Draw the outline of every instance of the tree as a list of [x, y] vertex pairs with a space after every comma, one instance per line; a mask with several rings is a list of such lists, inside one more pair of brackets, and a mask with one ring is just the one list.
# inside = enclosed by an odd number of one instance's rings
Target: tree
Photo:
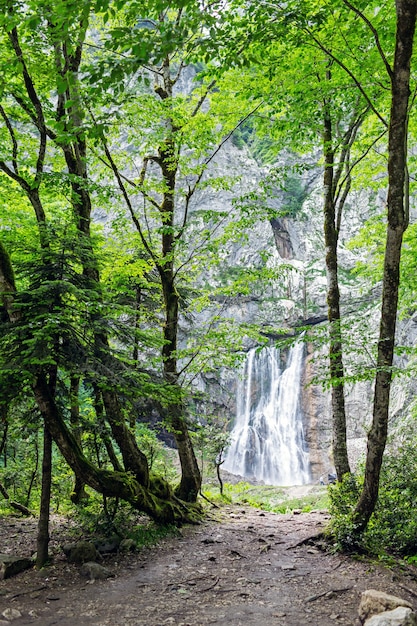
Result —
[[407, 141], [410, 93], [410, 70], [417, 14], [417, 2], [413, 0], [396, 0], [396, 29], [394, 62], [392, 68], [387, 63], [387, 69], [391, 82], [391, 107], [389, 125], [389, 142], [387, 216], [387, 223], [380, 325], [373, 409], [373, 417], [371, 429], [368, 435], [368, 445], [363, 489], [355, 509], [354, 518], [358, 536], [365, 529], [375, 508], [378, 496], [379, 480], [388, 429], [389, 405], [397, 314], [401, 256], [403, 235], [409, 223], [407, 160]]
[[[127, 427], [118, 395], [108, 383], [109, 377], [99, 372], [120, 367], [111, 355], [108, 336], [98, 311], [103, 304], [97, 262], [90, 235], [91, 207], [90, 181], [87, 169], [86, 137], [82, 122], [83, 113], [79, 97], [80, 87], [78, 75], [90, 9], [87, 5], [74, 10], [61, 4], [52, 11], [38, 2], [33, 13], [30, 5], [12, 15], [8, 6], [5, 12], [9, 19], [3, 23], [5, 49], [15, 60], [14, 73], [3, 92], [3, 156], [0, 166], [4, 173], [18, 185], [34, 209], [38, 224], [42, 263], [39, 272], [38, 295], [48, 293], [48, 302], [34, 302], [31, 293], [20, 293], [9, 284], [10, 259], [6, 253], [2, 259], [1, 276], [7, 292], [5, 303], [13, 334], [15, 324], [30, 336], [32, 332], [24, 314], [14, 320], [14, 305], [19, 298], [31, 298], [37, 326], [37, 335], [28, 339], [35, 352], [40, 350], [40, 340], [44, 341], [41, 360], [33, 351], [26, 360], [26, 368], [30, 373], [35, 397], [47, 428], [75, 473], [89, 485], [114, 496], [125, 495], [159, 519], [175, 519], [177, 511], [182, 519], [186, 510], [174, 504], [157, 508], [158, 496], [146, 495], [151, 484], [146, 456], [138, 449], [133, 435]], [[74, 326], [63, 328], [71, 317], [69, 303], [75, 294], [75, 283], [82, 287], [77, 291], [82, 301], [88, 293], [93, 311], [88, 317], [89, 328], [87, 332], [93, 343], [92, 359], [97, 371], [89, 371], [95, 380], [113, 436], [119, 447], [126, 471], [133, 477], [125, 480], [122, 473], [116, 473], [106, 486], [107, 472], [93, 467], [85, 458], [73, 434], [65, 423], [55, 396], [56, 369], [64, 365], [63, 352], [69, 344], [81, 355], [81, 363], [85, 366], [84, 352], [88, 344], [80, 345]], [[72, 228], [74, 255], [68, 265], [68, 257], [57, 267], [58, 257], [54, 256], [44, 202], [49, 200], [47, 183], [49, 167], [62, 166], [62, 158], [68, 171], [60, 177], [63, 188], [70, 190], [70, 206], [74, 212], [75, 232]], [[32, 160], [23, 168], [22, 153], [35, 146]], [[57, 93], [55, 110], [50, 107], [48, 89], [55, 89]], [[80, 365], [70, 358], [65, 367], [70, 370]], [[38, 33], [30, 31], [33, 19], [40, 27]], [[161, 496], [170, 499], [169, 488], [164, 487]], [[42, 52], [39, 47], [38, 34], [42, 31], [43, 41]], [[33, 70], [37, 61], [43, 74], [35, 74]], [[49, 43], [51, 54], [45, 57], [45, 46]], [[42, 314], [46, 323], [42, 331], [40, 324]], [[30, 139], [29, 143], [24, 141], [25, 131]], [[59, 198], [62, 188], [54, 189]], [[132, 490], [132, 482], [140, 481]], [[35, 45], [30, 49], [32, 39]]]
[[[200, 9], [171, 5], [165, 11], [147, 6], [147, 36], [152, 46], [145, 69], [127, 68], [126, 72], [136, 78], [139, 85], [130, 89], [128, 101], [124, 90], [116, 111], [111, 111], [118, 133], [123, 132], [120, 126], [120, 110], [125, 111], [131, 127], [136, 132], [130, 137], [128, 151], [111, 144], [111, 137], [105, 134], [100, 119], [95, 121], [104, 151], [103, 161], [114, 174], [123, 201], [136, 229], [149, 264], [154, 266], [159, 276], [163, 307], [162, 367], [164, 380], [171, 391], [171, 399], [162, 409], [166, 424], [175, 437], [182, 468], [182, 476], [176, 494], [186, 501], [195, 499], [201, 488], [201, 476], [188, 431], [181, 378], [188, 366], [180, 365], [178, 339], [179, 325], [191, 284], [190, 274], [205, 251], [212, 253], [215, 244], [213, 233], [226, 216], [208, 210], [201, 220], [203, 228], [201, 235], [197, 232], [198, 222], [192, 215], [194, 198], [199, 190], [231, 185], [226, 176], [214, 176], [208, 172], [209, 165], [235, 129], [248, 114], [247, 109], [221, 112], [219, 102], [225, 106], [221, 85], [214, 80], [205, 80], [204, 74], [190, 60], [191, 53], [196, 57], [199, 33], [213, 22], [213, 15], [202, 5]], [[112, 51], [120, 53], [125, 49], [126, 37], [113, 38]], [[180, 92], [177, 86], [182, 82], [191, 82], [191, 86]], [[149, 106], [149, 115], [139, 108], [142, 102]], [[140, 23], [137, 37], [141, 37], [144, 26]], [[172, 29], [179, 33], [178, 38], [172, 36]], [[139, 176], [127, 174], [136, 170]], [[147, 85], [152, 82], [153, 90]]]
[[[5, 72], [12, 58], [12, 69], [2, 89], [0, 167], [5, 185], [34, 211], [38, 230], [32, 256], [12, 289], [6, 286], [10, 259], [6, 249], [0, 273], [6, 287], [5, 359], [13, 375], [21, 369], [34, 394], [46, 428], [76, 475], [76, 483], [88, 485], [108, 496], [122, 497], [160, 520], [184, 519], [196, 512], [180, 501], [196, 501], [201, 479], [189, 436], [183, 406], [184, 394], [179, 382], [177, 335], [181, 294], [177, 276], [195, 255], [181, 239], [189, 216], [189, 204], [199, 183], [208, 185], [204, 178], [208, 164], [238, 121], [238, 113], [226, 111], [217, 147], [210, 138], [220, 116], [213, 115], [206, 126], [198, 116], [213, 85], [201, 83], [189, 99], [178, 97], [179, 105], [174, 105], [174, 75], [180, 76], [186, 61], [173, 58], [194, 32], [215, 18], [208, 8], [192, 2], [174, 7], [162, 2], [157, 7], [135, 1], [121, 8], [110, 2], [93, 12], [97, 30], [88, 29], [94, 7], [89, 3], [71, 6], [64, 2], [53, 6], [38, 0], [13, 10], [4, 3], [1, 67]], [[163, 381], [139, 363], [141, 350], [155, 347], [155, 327], [151, 335], [122, 328], [127, 308], [110, 311], [100, 270], [103, 265], [91, 216], [94, 203], [114, 204], [114, 198], [124, 200], [139, 234], [135, 256], [144, 261], [135, 287], [148, 288], [146, 276], [158, 270], [164, 313], [162, 344]], [[182, 465], [182, 478], [176, 497], [167, 485], [150, 474], [147, 458], [139, 448], [130, 426], [135, 420], [135, 403], [140, 395], [157, 398], [177, 439]], [[142, 129], [141, 139], [154, 130], [156, 139], [144, 156], [141, 171], [136, 181], [119, 162], [125, 155], [111, 144], [125, 132], [116, 109], [120, 104], [128, 120], [139, 126], [142, 108], [148, 121], [157, 102], [152, 128]], [[108, 457], [103, 467], [97, 467], [82, 448], [78, 430], [77, 397], [81, 387], [91, 394], [98, 423], [107, 422], [101, 436]], [[146, 205], [144, 221], [137, 222], [137, 195], [141, 195]], [[137, 14], [149, 14], [152, 28], [144, 28]], [[158, 79], [153, 93], [146, 82], [151, 75]], [[116, 193], [109, 172], [114, 174], [120, 193]], [[210, 238], [205, 228], [200, 239], [206, 244]], [[150, 326], [160, 322], [156, 314], [148, 320]], [[134, 338], [134, 362], [132, 367], [132, 346], [125, 341]], [[224, 214], [207, 218], [220, 223]], [[137, 311], [137, 290], [133, 310]], [[151, 70], [142, 67], [152, 62]]]

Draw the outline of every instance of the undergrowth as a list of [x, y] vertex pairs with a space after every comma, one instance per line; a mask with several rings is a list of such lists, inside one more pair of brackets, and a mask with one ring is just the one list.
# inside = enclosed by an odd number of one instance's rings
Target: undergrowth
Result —
[[326, 487], [316, 486], [312, 486], [309, 491], [298, 497], [294, 494], [294, 489], [292, 488], [258, 485], [252, 485], [246, 482], [240, 482], [233, 485], [229, 483], [224, 484], [222, 496], [217, 488], [211, 484], [203, 486], [203, 493], [209, 500], [218, 504], [231, 503], [251, 506], [266, 511], [283, 514], [292, 512], [296, 510], [303, 512], [309, 512], [313, 510], [327, 510], [328, 506], [328, 497]]
[[410, 563], [417, 563], [417, 467], [416, 438], [408, 438], [400, 446], [385, 454], [381, 472], [378, 502], [367, 528], [360, 538], [359, 545], [354, 523], [354, 510], [363, 484], [363, 468], [359, 469], [356, 477], [345, 476], [345, 480], [329, 488], [331, 521], [329, 530], [336, 550], [344, 551], [357, 550], [358, 545], [365, 551], [384, 559], [390, 556], [403, 557]]

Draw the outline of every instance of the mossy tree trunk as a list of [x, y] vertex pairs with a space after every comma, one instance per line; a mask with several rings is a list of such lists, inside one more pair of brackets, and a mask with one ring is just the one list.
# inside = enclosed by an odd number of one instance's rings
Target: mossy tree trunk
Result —
[[[161, 281], [163, 294], [165, 318], [163, 331], [164, 343], [162, 350], [164, 379], [173, 389], [177, 389], [178, 399], [167, 407], [166, 412], [169, 425], [172, 429], [177, 446], [181, 465], [181, 480], [176, 492], [179, 498], [188, 502], [196, 502], [201, 486], [201, 475], [196, 458], [184, 414], [184, 410], [178, 378], [177, 351], [177, 341], [179, 318], [179, 298], [176, 286], [174, 262], [176, 241], [175, 234], [175, 192], [178, 157], [176, 152], [177, 148], [175, 144], [175, 130], [171, 120], [166, 120], [170, 134], [163, 145], [159, 147], [159, 154], [158, 161], [164, 182], [164, 193], [160, 208], [162, 227], [162, 256], [157, 265]], [[172, 98], [172, 83], [170, 77], [169, 59], [166, 59], [163, 68], [163, 87], [159, 87], [157, 92], [163, 99]]]
[[46, 377], [41, 373], [35, 381], [33, 387], [36, 400], [47, 427], [63, 456], [76, 475], [82, 477], [84, 482], [98, 492], [108, 497], [115, 497], [123, 499], [128, 502], [135, 508], [146, 513], [156, 521], [163, 523], [193, 522], [200, 518], [201, 512], [198, 506], [184, 503], [173, 495], [167, 482], [160, 479], [149, 479], [146, 484], [141, 483], [137, 477], [126, 471], [120, 472], [99, 468], [86, 459], [74, 435], [68, 428], [50, 391]]
[[[72, 430], [80, 448], [82, 448], [81, 437], [80, 412], [79, 399], [80, 377], [81, 376], [72, 374], [70, 378], [69, 398], [70, 400], [70, 422]], [[73, 503], [77, 504], [82, 500], [88, 498], [88, 494], [86, 493], [82, 479], [76, 475], [75, 478], [74, 488], [71, 497]]]

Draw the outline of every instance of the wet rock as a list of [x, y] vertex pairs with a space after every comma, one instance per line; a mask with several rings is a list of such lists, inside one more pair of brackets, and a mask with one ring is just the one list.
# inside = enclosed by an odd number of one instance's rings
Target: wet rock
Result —
[[101, 558], [100, 555], [95, 546], [92, 542], [84, 541], [80, 541], [74, 544], [65, 544], [62, 548], [67, 558], [70, 563], [85, 563], [89, 561], [95, 561]]
[[33, 560], [30, 558], [18, 557], [10, 555], [4, 554], [0, 554], [0, 580], [2, 580], [14, 576], [23, 571], [33, 566]]
[[115, 575], [112, 572], [106, 568], [95, 562], [88, 562], [83, 564], [80, 570], [82, 575], [88, 577], [91, 581], [98, 580], [104, 580]]
[[417, 626], [417, 616], [410, 608], [401, 606], [393, 610], [384, 612], [373, 616], [365, 621], [364, 626]]
[[361, 622], [364, 623], [368, 618], [381, 613], [394, 610], [399, 607], [404, 607], [412, 609], [412, 605], [404, 599], [373, 589], [369, 589], [362, 593], [361, 600], [358, 611]]

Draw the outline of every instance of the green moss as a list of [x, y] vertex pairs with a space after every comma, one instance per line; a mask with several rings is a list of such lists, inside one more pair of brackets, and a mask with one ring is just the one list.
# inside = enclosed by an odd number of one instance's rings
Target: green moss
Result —
[[159, 498], [166, 499], [171, 499], [173, 494], [172, 493], [172, 489], [168, 482], [163, 478], [159, 475], [151, 473], [149, 479], [149, 490]]

